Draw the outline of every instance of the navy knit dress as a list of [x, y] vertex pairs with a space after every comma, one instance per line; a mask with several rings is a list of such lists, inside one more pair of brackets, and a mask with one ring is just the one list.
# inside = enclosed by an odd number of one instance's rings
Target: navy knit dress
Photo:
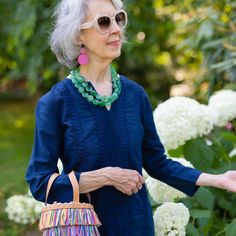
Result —
[[[80, 173], [110, 166], [136, 170], [141, 174], [143, 166], [149, 175], [170, 185], [191, 196], [197, 191], [195, 183], [201, 172], [197, 170], [183, 166], [179, 163], [166, 158], [163, 147], [157, 134], [155, 127], [150, 103], [145, 92], [141, 86], [121, 75], [121, 92], [118, 99], [113, 103], [110, 110], [105, 107], [96, 106], [89, 102], [80, 95], [71, 80], [67, 78], [57, 84], [46, 94], [39, 99], [36, 109], [36, 116], [35, 139], [30, 162], [25, 176], [35, 200], [44, 201], [45, 197], [47, 182], [51, 174], [58, 171], [57, 166], [58, 158], [62, 160], [64, 171], [54, 182], [48, 203], [55, 201], [60, 202], [70, 202], [72, 198], [72, 189], [67, 174], [72, 170], [76, 171], [76, 176], [79, 182]], [[129, 196], [122, 193], [111, 186], [106, 186], [90, 193], [91, 201], [102, 224], [99, 228], [101, 236], [154, 236], [154, 228], [151, 208], [145, 185], [138, 193]], [[86, 195], [81, 194], [81, 202], [87, 201]]]

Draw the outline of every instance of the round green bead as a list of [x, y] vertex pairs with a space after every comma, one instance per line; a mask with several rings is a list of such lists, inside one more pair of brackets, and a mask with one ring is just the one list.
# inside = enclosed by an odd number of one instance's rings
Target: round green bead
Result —
[[86, 90], [82, 87], [79, 87], [78, 89], [79, 93], [82, 93]]
[[86, 82], [84, 77], [80, 75], [80, 73], [79, 69], [78, 69], [71, 71], [70, 75], [73, 83], [74, 83], [75, 87], [78, 88], [78, 92], [85, 98], [86, 98], [88, 102], [92, 102], [94, 105], [98, 105], [102, 107], [107, 106], [111, 106], [112, 103], [117, 99], [119, 94], [120, 94], [121, 88], [121, 83], [119, 79], [120, 77], [112, 66], [110, 66], [110, 68], [112, 79], [113, 94], [110, 96], [102, 96], [97, 93], [90, 84]]
[[78, 88], [80, 88], [80, 85], [76, 83], [75, 82], [75, 87]]
[[92, 90], [92, 89], [89, 85], [87, 88], [86, 86], [86, 91], [89, 92], [93, 91]]
[[99, 101], [102, 97], [101, 95], [97, 94], [96, 97]]
[[108, 101], [108, 97], [107, 96], [103, 96], [101, 99], [102, 101], [106, 103]]
[[93, 89], [90, 93], [91, 93], [91, 96], [92, 94], [95, 98], [97, 94]]
[[86, 82], [82, 82], [81, 85], [86, 88], [88, 85]]
[[118, 97], [117, 93], [114, 92], [112, 96], [114, 99], [117, 99]]
[[78, 82], [81, 83], [84, 81], [83, 78], [79, 77], [78, 78]]
[[84, 92], [83, 94], [82, 92], [82, 96], [85, 98], [87, 98], [89, 94]]
[[91, 95], [90, 94], [87, 98], [87, 101], [92, 102], [94, 99], [95, 98]]
[[95, 99], [91, 102], [95, 105], [98, 105], [99, 103], [100, 102], [96, 99]]
[[105, 103], [104, 103], [100, 101], [98, 104], [98, 105], [102, 107], [105, 106]]

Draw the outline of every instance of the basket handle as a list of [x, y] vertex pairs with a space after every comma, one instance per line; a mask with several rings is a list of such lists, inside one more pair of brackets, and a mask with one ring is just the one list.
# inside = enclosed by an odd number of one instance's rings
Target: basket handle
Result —
[[[80, 198], [79, 191], [79, 184], [75, 175], [74, 171], [71, 171], [68, 175], [69, 178], [72, 185], [73, 191], [73, 201], [75, 202], [79, 202]], [[53, 173], [49, 179], [47, 186], [45, 202], [45, 205], [47, 205], [47, 203], [49, 192], [51, 188], [53, 183], [55, 180], [60, 174], [56, 173]], [[89, 204], [91, 202], [91, 198], [89, 193], [87, 193], [87, 196], [89, 200]]]
[[74, 171], [71, 171], [68, 175], [69, 178], [72, 185], [73, 191], [73, 202], [79, 202], [80, 199], [79, 194], [79, 184], [75, 175]]
[[55, 180], [59, 175], [58, 173], [53, 173], [55, 174], [52, 174], [48, 181], [46, 193], [45, 204], [46, 207], [47, 203], [49, 192], [53, 183]]
[[[72, 171], [68, 174], [71, 184], [72, 184], [73, 192], [73, 202], [80, 202], [80, 197], [79, 184], [75, 175], [74, 171]], [[86, 193], [87, 197], [89, 201], [90, 204], [91, 202], [91, 197], [89, 193]]]

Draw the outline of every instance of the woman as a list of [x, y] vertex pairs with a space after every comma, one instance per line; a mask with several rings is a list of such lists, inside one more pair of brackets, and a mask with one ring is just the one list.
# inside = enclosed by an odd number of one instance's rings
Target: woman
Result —
[[[40, 201], [44, 201], [47, 182], [52, 173], [58, 172], [57, 165], [59, 157], [63, 164], [64, 172], [54, 182], [48, 201], [68, 202], [72, 201], [72, 189], [67, 174], [74, 169], [82, 193], [91, 192], [91, 199], [102, 225], [99, 229], [101, 236], [139, 236], [143, 235], [150, 236], [154, 235], [152, 212], [142, 174], [142, 166], [153, 177], [162, 181], [178, 189], [191, 196], [195, 193], [199, 186], [213, 186], [236, 191], [235, 172], [228, 172], [222, 175], [210, 175], [195, 169], [185, 167], [178, 163], [166, 158], [163, 147], [156, 132], [152, 114], [152, 110], [147, 95], [141, 86], [123, 76], [119, 76], [110, 65], [113, 60], [120, 56], [124, 31], [127, 21], [127, 17], [120, 0], [85, 0], [62, 0], [55, 13], [57, 21], [51, 36], [51, 46], [60, 63], [73, 69], [70, 76], [57, 84], [46, 94], [39, 99], [36, 110], [35, 141], [26, 177], [35, 198]], [[81, 201], [87, 201], [83, 193]]]

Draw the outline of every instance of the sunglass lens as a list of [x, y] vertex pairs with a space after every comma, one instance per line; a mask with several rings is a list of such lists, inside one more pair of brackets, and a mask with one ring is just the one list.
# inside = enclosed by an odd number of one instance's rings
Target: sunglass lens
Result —
[[98, 18], [98, 25], [101, 31], [104, 32], [108, 30], [110, 26], [111, 22], [110, 18], [106, 16], [105, 16]]
[[126, 16], [124, 12], [121, 12], [119, 13], [115, 16], [116, 22], [120, 27], [125, 27], [126, 23]]

